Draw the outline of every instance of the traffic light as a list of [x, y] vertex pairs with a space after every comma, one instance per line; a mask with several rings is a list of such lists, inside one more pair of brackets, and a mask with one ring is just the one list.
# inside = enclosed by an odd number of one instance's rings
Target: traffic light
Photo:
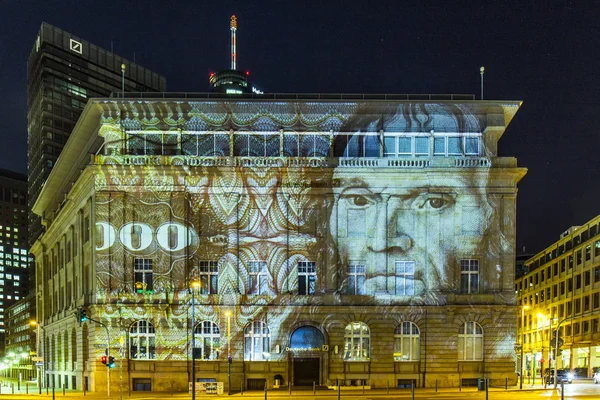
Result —
[[107, 364], [108, 368], [114, 368], [115, 366], [115, 360], [113, 356], [109, 356], [108, 359], [108, 360]]
[[87, 320], [86, 310], [84, 308], [80, 307], [78, 310], [78, 316], [79, 322], [83, 322]]
[[101, 360], [102, 364], [107, 365], [107, 356], [105, 355], [104, 354], [101, 358]]

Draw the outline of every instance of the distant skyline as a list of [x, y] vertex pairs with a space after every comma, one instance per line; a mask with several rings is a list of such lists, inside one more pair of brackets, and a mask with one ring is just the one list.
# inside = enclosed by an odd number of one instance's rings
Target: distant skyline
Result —
[[519, 165], [530, 170], [519, 186], [517, 247], [534, 253], [553, 243], [569, 227], [582, 224], [600, 213], [596, 200], [600, 197], [598, 149], [600, 145], [598, 99], [600, 51], [599, 7], [562, 4], [552, 7], [536, 2], [499, 1], [492, 3], [421, 1], [267, 1], [190, 2], [174, 0], [167, 3], [150, 0], [140, 4], [125, 2], [28, 0], [3, 3], [0, 7], [0, 92], [4, 101], [0, 110], [0, 134], [4, 143], [0, 150], [0, 168], [26, 173], [26, 63], [42, 20], [166, 76], [168, 91], [208, 92], [208, 73], [229, 67], [229, 18], [234, 13], [238, 18], [238, 69], [250, 71], [250, 81], [266, 92], [361, 93], [471, 93], [480, 99], [480, 66], [485, 66], [484, 99], [523, 100], [523, 105], [499, 142], [500, 155], [517, 157]]

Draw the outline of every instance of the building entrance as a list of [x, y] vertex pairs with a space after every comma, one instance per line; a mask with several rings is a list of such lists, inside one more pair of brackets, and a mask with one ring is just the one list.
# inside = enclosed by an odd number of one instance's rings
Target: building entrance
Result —
[[314, 381], [318, 386], [320, 383], [320, 358], [293, 358], [294, 386], [312, 386]]

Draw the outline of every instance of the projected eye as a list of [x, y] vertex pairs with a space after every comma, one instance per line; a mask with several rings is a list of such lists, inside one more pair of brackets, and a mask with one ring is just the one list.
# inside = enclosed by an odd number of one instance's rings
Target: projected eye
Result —
[[442, 210], [448, 208], [454, 204], [454, 199], [451, 195], [445, 194], [428, 194], [422, 197], [422, 202], [419, 208], [424, 208], [434, 210]]
[[351, 196], [350, 201], [351, 199], [352, 204], [356, 206], [363, 207], [371, 203], [371, 202], [366, 196], [358, 195], [353, 195], [355, 196]]

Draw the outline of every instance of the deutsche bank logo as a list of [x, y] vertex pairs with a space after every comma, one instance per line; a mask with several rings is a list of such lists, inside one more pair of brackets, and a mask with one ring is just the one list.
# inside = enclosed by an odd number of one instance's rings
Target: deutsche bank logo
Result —
[[71, 50], [77, 53], [82, 54], [82, 43], [72, 39], [70, 39], [70, 50]]

